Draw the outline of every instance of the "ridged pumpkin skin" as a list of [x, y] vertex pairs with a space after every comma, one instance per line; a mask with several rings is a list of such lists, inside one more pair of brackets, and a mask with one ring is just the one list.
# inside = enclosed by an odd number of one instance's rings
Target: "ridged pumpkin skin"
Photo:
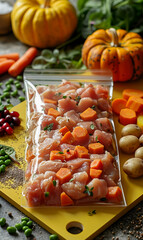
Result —
[[75, 9], [68, 0], [48, 0], [48, 6], [44, 8], [44, 0], [17, 0], [14, 6], [11, 17], [12, 23], [12, 29], [16, 37], [22, 42], [28, 45], [33, 46], [40, 48], [44, 48], [48, 47], [51, 48], [63, 43], [70, 38], [75, 29], [77, 25], [77, 18]]
[[109, 29], [105, 30], [101, 29], [96, 31], [87, 38], [83, 46], [82, 53], [82, 59], [87, 68], [92, 69], [110, 69], [113, 74], [113, 79], [115, 82], [118, 81], [124, 82], [125, 81], [138, 79], [143, 73], [143, 41], [140, 35], [136, 33], [130, 32], [130, 33], [124, 30], [120, 29], [116, 31], [115, 29]]

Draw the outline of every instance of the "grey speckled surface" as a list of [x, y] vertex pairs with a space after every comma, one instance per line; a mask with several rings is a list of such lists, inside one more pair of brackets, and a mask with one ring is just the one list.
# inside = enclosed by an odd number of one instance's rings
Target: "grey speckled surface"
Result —
[[[102, 234], [95, 238], [97, 240], [103, 240], [101, 239], [108, 240], [130, 240], [143, 239], [143, 201], [142, 201], [129, 212], [113, 224], [102, 233]], [[0, 54], [11, 52], [19, 52], [21, 56], [22, 55], [28, 47], [25, 45], [16, 40], [12, 33], [5, 36], [0, 36]], [[9, 225], [15, 225], [15, 223], [19, 222], [22, 217], [25, 215], [6, 201], [1, 197], [0, 198], [0, 217], [5, 217]], [[33, 236], [28, 240], [48, 240], [50, 234], [38, 225], [39, 224], [34, 223], [34, 225]], [[24, 235], [23, 233], [19, 233], [16, 235], [12, 236], [8, 234], [5, 227], [3, 228], [0, 227], [0, 239], [5, 240], [10, 240], [14, 239], [21, 240], [27, 239]], [[5, 82], [10, 77], [6, 74], [2, 76], [0, 76], [0, 82], [6, 83]], [[12, 98], [11, 102], [12, 102], [13, 105], [19, 104], [19, 100], [16, 98]], [[13, 217], [14, 218], [9, 217], [8, 213], [12, 213]], [[23, 91], [19, 91], [19, 95], [23, 95]], [[77, 240], [78, 240], [78, 234], [77, 236]], [[22, 86], [23, 88], [23, 84], [22, 82]], [[69, 240], [71, 239], [66, 239]]]

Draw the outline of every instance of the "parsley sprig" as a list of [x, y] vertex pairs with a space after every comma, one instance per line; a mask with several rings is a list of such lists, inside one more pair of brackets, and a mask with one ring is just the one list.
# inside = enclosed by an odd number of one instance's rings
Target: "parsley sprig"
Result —
[[95, 188], [94, 187], [90, 188], [86, 185], [85, 186], [85, 190], [86, 191], [82, 192], [88, 194], [88, 196], [93, 196], [93, 192], [91, 191]]
[[44, 128], [45, 132], [46, 130], [50, 132], [53, 128], [53, 125], [55, 124], [51, 123], [45, 127]]
[[93, 210], [88, 212], [88, 215], [91, 216], [95, 214], [96, 214], [96, 210], [95, 209]]

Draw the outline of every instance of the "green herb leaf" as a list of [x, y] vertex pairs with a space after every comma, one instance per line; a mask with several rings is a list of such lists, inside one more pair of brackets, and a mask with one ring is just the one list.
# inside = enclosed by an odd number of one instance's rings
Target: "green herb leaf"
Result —
[[52, 123], [50, 124], [45, 127], [44, 128], [45, 132], [47, 129], [47, 131], [51, 131], [53, 129], [53, 125], [55, 124]]
[[68, 96], [63, 96], [64, 99], [68, 98], [66, 97]]
[[3, 149], [7, 155], [8, 155], [11, 160], [18, 164], [19, 164], [19, 163], [16, 158], [16, 153], [14, 149], [14, 148], [4, 145], [0, 144], [0, 150], [2, 150]]
[[32, 63], [32, 68], [35, 69], [44, 69], [44, 67], [47, 63], [46, 59], [42, 56], [39, 56], [35, 58]]
[[93, 210], [88, 212], [88, 215], [91, 216], [95, 214], [96, 214], [96, 210], [95, 209]]
[[0, 111], [3, 111], [4, 109], [4, 105], [0, 105]]
[[53, 180], [53, 185], [56, 186], [56, 180]]
[[61, 151], [57, 152], [60, 154], [65, 154]]
[[52, 51], [48, 49], [44, 49], [43, 51], [42, 49], [41, 55], [46, 59], [50, 59], [53, 55]]
[[98, 140], [98, 136], [97, 135], [95, 139], [97, 143]]
[[94, 105], [93, 104], [91, 108], [94, 110], [96, 106]]
[[54, 95], [59, 96], [63, 93], [59, 92]]
[[45, 192], [44, 194], [46, 198], [47, 197], [49, 196], [49, 192]]
[[80, 96], [77, 96], [75, 99], [77, 106], [81, 98]]
[[105, 198], [101, 198], [100, 201], [104, 201], [108, 200], [104, 197]]
[[85, 184], [85, 188], [86, 190], [82, 193], [85, 193], [89, 195], [89, 196], [93, 196], [93, 192], [91, 191], [95, 188], [93, 186], [91, 189], [86, 185]]
[[90, 127], [93, 131], [95, 128], [94, 124], [91, 124]]

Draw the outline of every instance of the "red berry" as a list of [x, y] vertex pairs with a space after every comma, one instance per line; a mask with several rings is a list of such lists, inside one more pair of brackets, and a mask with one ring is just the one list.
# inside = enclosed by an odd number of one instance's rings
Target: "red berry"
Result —
[[4, 124], [5, 120], [4, 118], [0, 118], [0, 126], [2, 126]]
[[19, 113], [15, 111], [13, 111], [9, 114], [13, 117], [19, 117]]
[[12, 119], [11, 115], [6, 115], [5, 120], [5, 121], [9, 123], [13, 120]]
[[3, 136], [5, 131], [4, 130], [0, 125], [0, 136]]
[[6, 116], [10, 114], [9, 110], [5, 109], [7, 110], [4, 110], [3, 115]]
[[18, 117], [12, 117], [12, 121], [15, 126], [19, 126], [21, 121], [20, 120]]
[[10, 127], [6, 127], [6, 129], [5, 130], [8, 135], [9, 135], [13, 134], [13, 129]]
[[9, 123], [5, 122], [2, 126], [2, 129], [5, 130], [7, 128], [5, 127], [10, 127]]
[[14, 128], [14, 125], [11, 121], [10, 126], [12, 128]]

